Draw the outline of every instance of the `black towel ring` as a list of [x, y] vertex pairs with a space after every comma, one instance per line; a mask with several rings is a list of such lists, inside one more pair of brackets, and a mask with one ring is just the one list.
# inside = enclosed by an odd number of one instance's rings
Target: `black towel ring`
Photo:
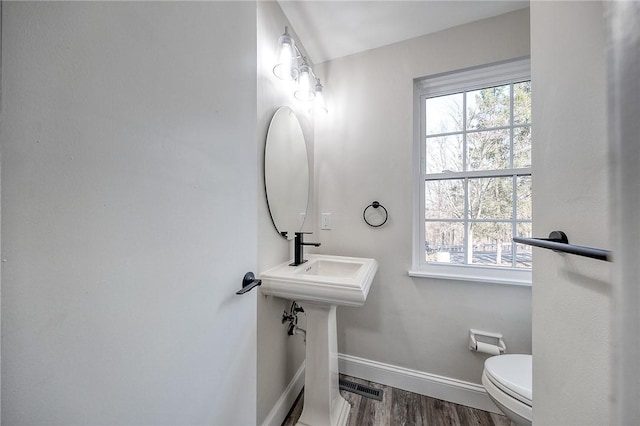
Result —
[[[380, 227], [386, 223], [388, 219], [388, 212], [384, 206], [382, 205], [377, 201], [374, 201], [364, 209], [363, 214], [363, 220], [370, 226], [375, 228], [376, 227]], [[371, 206], [375, 209], [382, 208], [383, 211], [384, 209], [384, 220], [382, 223], [378, 224], [373, 224], [368, 221], [366, 217], [366, 213], [367, 211]]]

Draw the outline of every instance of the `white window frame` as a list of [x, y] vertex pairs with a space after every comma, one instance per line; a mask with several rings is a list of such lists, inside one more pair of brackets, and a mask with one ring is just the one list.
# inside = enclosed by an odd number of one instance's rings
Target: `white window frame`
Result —
[[[412, 269], [408, 272], [410, 276], [490, 283], [531, 286], [531, 270], [499, 267], [435, 263], [426, 261], [424, 253], [425, 235], [425, 148], [424, 139], [426, 134], [424, 117], [422, 106], [427, 98], [509, 84], [531, 79], [529, 57], [457, 71], [414, 80], [414, 174], [414, 212]], [[520, 170], [530, 174], [531, 168]], [[481, 176], [484, 171], [476, 173]]]

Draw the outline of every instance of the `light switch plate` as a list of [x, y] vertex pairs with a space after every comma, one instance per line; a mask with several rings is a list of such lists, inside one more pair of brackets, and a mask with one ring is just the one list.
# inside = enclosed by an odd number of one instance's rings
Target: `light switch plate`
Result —
[[321, 213], [321, 229], [324, 230], [331, 230], [332, 228], [332, 217], [331, 213]]

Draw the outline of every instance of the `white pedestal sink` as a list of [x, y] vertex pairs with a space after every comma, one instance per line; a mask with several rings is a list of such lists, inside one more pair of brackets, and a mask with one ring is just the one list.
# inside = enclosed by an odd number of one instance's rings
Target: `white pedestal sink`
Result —
[[377, 269], [376, 259], [321, 255], [307, 255], [308, 261], [298, 266], [289, 266], [290, 262], [284, 263], [261, 274], [262, 283], [261, 290], [264, 294], [272, 295], [298, 301], [304, 308], [307, 318], [307, 336], [305, 371], [305, 393], [304, 406], [298, 424], [310, 426], [345, 425], [351, 405], [339, 395], [338, 374], [336, 316], [336, 305], [359, 306], [364, 304]]

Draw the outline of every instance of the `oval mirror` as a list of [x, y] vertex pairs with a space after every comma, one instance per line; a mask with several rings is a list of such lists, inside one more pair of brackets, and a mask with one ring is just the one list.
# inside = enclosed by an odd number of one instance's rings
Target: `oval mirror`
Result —
[[265, 162], [264, 166], [267, 201], [272, 220], [278, 232], [286, 238], [292, 238], [294, 233], [302, 230], [306, 215], [309, 193], [309, 171], [307, 149], [301, 126], [295, 113], [287, 106], [278, 108], [272, 119], [268, 131], [265, 149]]

